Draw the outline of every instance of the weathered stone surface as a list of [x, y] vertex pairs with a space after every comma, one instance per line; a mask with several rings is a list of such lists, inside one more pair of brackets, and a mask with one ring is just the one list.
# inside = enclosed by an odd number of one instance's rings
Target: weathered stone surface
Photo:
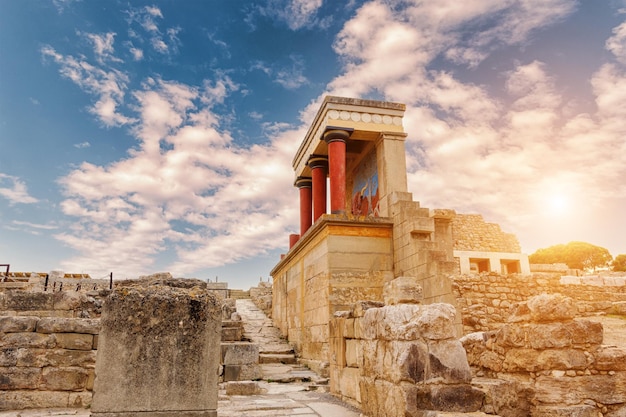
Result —
[[16, 350], [15, 355], [17, 366], [50, 367], [74, 367], [95, 368], [96, 352], [92, 350], [84, 351], [78, 350], [56, 349], [39, 349], [21, 348]]
[[423, 291], [421, 286], [417, 282], [415, 278], [409, 277], [398, 277], [384, 284], [383, 293], [385, 305], [408, 304], [420, 304], [423, 298]]
[[244, 342], [237, 342], [233, 343], [221, 343], [221, 363], [225, 365], [238, 365], [259, 364], [259, 346], [255, 344]]
[[0, 333], [30, 332], [34, 331], [40, 318], [34, 317], [6, 316], [2, 316], [0, 319]]
[[536, 379], [536, 400], [547, 405], [561, 404], [572, 405], [579, 404], [588, 399], [605, 404], [618, 404], [626, 402], [626, 373], [617, 373], [614, 375], [586, 375], [574, 377], [567, 377], [541, 376]]
[[53, 334], [57, 347], [63, 349], [77, 350], [81, 350], [85, 351], [92, 350], [93, 344], [93, 335], [89, 334], [63, 333]]
[[439, 303], [424, 305], [420, 313], [417, 323], [421, 331], [421, 335], [426, 338], [433, 340], [439, 340], [453, 338], [455, 337], [455, 329], [454, 325], [456, 314], [455, 308], [449, 304]]
[[555, 406], [546, 406], [533, 408], [532, 417], [597, 417], [601, 416], [597, 407], [586, 405], [578, 405], [569, 407]]
[[100, 319], [63, 318], [43, 318], [38, 322], [37, 329], [37, 333], [72, 333], [89, 334], [94, 335], [99, 333], [100, 329]]
[[596, 369], [606, 371], [626, 371], [626, 347], [612, 347], [607, 346], [600, 349], [595, 353], [595, 361], [594, 365]]
[[81, 391], [86, 389], [89, 377], [89, 373], [86, 369], [79, 367], [69, 367], [61, 368], [45, 367], [42, 371], [40, 388], [45, 391]]
[[226, 395], [256, 395], [261, 393], [262, 390], [257, 381], [231, 381], [225, 383], [225, 387]]
[[0, 347], [15, 347], [17, 348], [21, 347], [44, 348], [54, 348], [56, 344], [55, 339], [53, 335], [42, 334], [30, 332], [26, 332], [24, 333], [10, 333], [4, 334], [0, 340]]
[[384, 306], [384, 302], [372, 301], [359, 301], [353, 305], [352, 313], [353, 317], [363, 317], [366, 311], [373, 308], [380, 308]]
[[576, 315], [577, 311], [574, 302], [570, 297], [566, 297], [559, 294], [542, 294], [531, 298], [528, 300], [527, 305], [530, 312], [530, 317], [533, 322], [544, 322], [559, 321], [573, 319]]
[[52, 408], [73, 406], [69, 402], [70, 392], [50, 391], [35, 391], [29, 388], [28, 390], [0, 391], [0, 410], [20, 410], [28, 408]]
[[626, 404], [624, 405], [617, 406], [611, 407], [611, 408], [608, 412], [603, 415], [606, 417], [626, 417]]
[[41, 374], [41, 369], [33, 367], [2, 367], [0, 370], [0, 390], [11, 390], [32, 389], [38, 386], [39, 379]]
[[4, 310], [26, 311], [41, 310], [54, 310], [54, 294], [50, 293], [34, 293], [22, 291], [8, 291], [6, 294]]
[[220, 339], [222, 304], [218, 299], [200, 286], [191, 286], [184, 280], [174, 280], [170, 285], [118, 286], [104, 304], [96, 366], [96, 376], [92, 411], [94, 416], [104, 415], [108, 413], [167, 412], [174, 415], [185, 410], [217, 410], [217, 385], [220, 351]]
[[427, 371], [426, 379], [434, 379], [441, 378], [447, 383], [470, 383], [472, 376], [465, 352], [461, 344], [458, 340], [440, 340], [438, 341], [431, 341], [428, 343], [429, 361], [429, 367]]
[[4, 348], [0, 349], [0, 367], [12, 367], [17, 365], [18, 359], [18, 348], [8, 347], [10, 348]]
[[515, 381], [508, 381], [492, 379], [479, 378], [475, 378], [472, 382], [473, 386], [482, 390], [485, 394], [485, 401], [482, 410], [503, 417], [527, 417], [531, 415], [531, 401], [533, 394], [532, 389]]
[[248, 364], [244, 365], [223, 365], [223, 381], [233, 381], [256, 380], [261, 379], [263, 376], [262, 370], [258, 364]]
[[435, 410], [453, 412], [473, 412], [479, 410], [483, 402], [485, 395], [482, 391], [467, 385], [427, 385], [425, 386], [418, 386], [417, 392], [416, 408], [422, 410]]

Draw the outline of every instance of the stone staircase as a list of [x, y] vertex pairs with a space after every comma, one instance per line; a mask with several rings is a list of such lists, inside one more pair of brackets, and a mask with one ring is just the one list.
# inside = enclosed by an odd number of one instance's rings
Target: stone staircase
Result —
[[250, 299], [250, 292], [249, 290], [231, 289], [229, 291], [229, 298], [238, 299]]

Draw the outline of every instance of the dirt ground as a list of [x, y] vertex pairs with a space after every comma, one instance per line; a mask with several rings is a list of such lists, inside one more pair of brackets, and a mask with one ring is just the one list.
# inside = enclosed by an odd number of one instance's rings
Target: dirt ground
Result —
[[586, 319], [602, 323], [604, 328], [604, 332], [603, 345], [611, 345], [623, 347], [626, 347], [626, 316], [620, 316], [611, 315], [607, 316], [600, 316], [586, 317]]

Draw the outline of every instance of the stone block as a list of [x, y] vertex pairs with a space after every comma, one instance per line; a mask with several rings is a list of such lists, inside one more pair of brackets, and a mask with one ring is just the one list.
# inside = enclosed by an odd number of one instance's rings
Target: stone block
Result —
[[236, 342], [232, 343], [221, 343], [221, 363], [225, 365], [238, 365], [259, 364], [259, 347], [258, 345], [246, 342]]
[[223, 379], [225, 382], [232, 381], [257, 380], [262, 378], [262, 372], [261, 367], [257, 364], [249, 364], [245, 365], [223, 365]]
[[41, 369], [33, 367], [2, 367], [0, 370], [0, 390], [10, 390], [33, 389], [38, 386], [39, 381], [41, 374]]
[[18, 356], [19, 352], [18, 348], [10, 347], [0, 349], [0, 367], [12, 367], [17, 366], [18, 362]]
[[69, 367], [63, 368], [45, 367], [42, 371], [40, 389], [46, 391], [80, 391], [86, 389], [89, 376], [88, 370], [78, 367]]
[[38, 322], [37, 329], [37, 333], [75, 333], [95, 335], [99, 333], [100, 329], [100, 319], [63, 318], [51, 317], [53, 318], [43, 318]]
[[541, 406], [533, 408], [532, 416], [535, 417], [597, 417], [600, 415], [597, 407], [589, 405], [577, 405], [568, 407], [558, 406]]
[[383, 297], [384, 295], [384, 301], [386, 305], [393, 305], [405, 303], [406, 304], [417, 304], [421, 303], [423, 296], [422, 288], [413, 277], [398, 277], [384, 284]]
[[37, 391], [30, 389], [25, 390], [7, 391], [0, 390], [0, 410], [20, 410], [30, 408], [64, 408], [71, 406], [69, 402], [69, 396], [76, 393], [53, 391]]
[[2, 338], [0, 338], [0, 348], [4, 347], [27, 348], [54, 348], [56, 344], [55, 339], [53, 335], [35, 333], [31, 332], [24, 333], [10, 333], [4, 334]]
[[64, 333], [54, 334], [57, 347], [62, 349], [79, 350], [87, 351], [92, 350], [93, 346], [93, 335], [88, 334]]
[[384, 306], [384, 303], [380, 301], [360, 301], [355, 303], [352, 310], [352, 314], [354, 318], [359, 318], [364, 316], [366, 311], [373, 308], [379, 308]]
[[417, 396], [415, 408], [419, 410], [431, 410], [451, 412], [460, 412], [465, 413], [478, 411], [482, 405], [485, 396], [484, 392], [481, 391], [468, 385], [426, 385], [417, 387]]
[[0, 317], [0, 333], [30, 332], [35, 331], [39, 318], [35, 317], [4, 316]]
[[91, 368], [95, 367], [96, 356], [96, 352], [92, 350], [83, 351], [79, 350], [55, 349], [41, 349], [19, 348], [16, 353], [17, 366], [47, 367], [76, 367]]
[[222, 304], [218, 298], [201, 287], [182, 280], [171, 280], [175, 282], [162, 284], [129, 286], [118, 285], [104, 303], [97, 353], [96, 370], [92, 411], [92, 417], [133, 416], [147, 412], [155, 416], [216, 416], [218, 371], [220, 362], [220, 339]]
[[571, 320], [576, 316], [577, 312], [576, 305], [572, 299], [559, 294], [543, 294], [530, 298], [527, 303], [531, 320], [535, 322], [545, 322]]
[[426, 379], [435, 379], [442, 378], [445, 383], [470, 383], [472, 377], [470, 368], [467, 360], [466, 353], [460, 341], [456, 340], [441, 340], [437, 341], [428, 341], [429, 365], [426, 372]]
[[527, 417], [531, 415], [531, 409], [533, 393], [532, 389], [525, 385], [516, 381], [510, 381], [481, 378], [473, 378], [472, 385], [485, 393], [485, 399], [483, 407], [481, 409], [490, 413], [506, 417]]
[[417, 322], [423, 337], [433, 340], [441, 340], [455, 337], [455, 328], [456, 310], [452, 305], [443, 303], [436, 303], [424, 306], [419, 317]]
[[355, 400], [359, 403], [361, 402], [360, 389], [360, 378], [359, 369], [347, 367], [340, 370], [340, 374], [339, 387], [342, 396]]
[[359, 367], [363, 365], [359, 363], [359, 359], [363, 357], [359, 353], [359, 345], [360, 341], [355, 339], [345, 339], [345, 360], [346, 366], [351, 367]]
[[626, 347], [620, 347], [606, 346], [597, 350], [595, 354], [595, 360], [594, 367], [599, 370], [604, 371], [626, 371]]
[[546, 405], [575, 405], [583, 403], [586, 400], [592, 400], [606, 405], [613, 404], [620, 404], [626, 402], [626, 373], [620, 372], [613, 375], [586, 375], [574, 377], [560, 376], [541, 376], [536, 379], [536, 393], [535, 400]]
[[244, 396], [255, 395], [262, 393], [262, 389], [256, 381], [230, 381], [225, 384], [226, 395], [240, 395]]
[[5, 310], [25, 311], [42, 310], [54, 310], [54, 293], [43, 293], [19, 291], [10, 291], [6, 293], [5, 306]]
[[221, 332], [221, 342], [239, 341], [242, 339], [243, 333], [242, 329], [239, 327], [222, 327]]

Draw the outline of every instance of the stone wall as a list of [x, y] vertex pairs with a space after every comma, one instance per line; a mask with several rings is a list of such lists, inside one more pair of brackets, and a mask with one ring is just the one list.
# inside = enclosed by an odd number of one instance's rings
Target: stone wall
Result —
[[517, 237], [513, 234], [503, 232], [498, 224], [485, 222], [482, 216], [478, 214], [457, 214], [452, 220], [452, 232], [454, 239], [454, 249], [461, 251], [500, 252], [519, 253], [521, 250]]
[[331, 345], [330, 382], [331, 393], [359, 407], [365, 415], [372, 417], [412, 417], [423, 416], [430, 411], [457, 412], [474, 412], [480, 410], [485, 393], [470, 386], [471, 374], [464, 350], [455, 333], [455, 309], [452, 305], [440, 303], [426, 305], [408, 304], [403, 302], [417, 302], [422, 297], [411, 278], [400, 277], [385, 286], [386, 301], [393, 304], [384, 306], [379, 302], [358, 302], [351, 311], [337, 313], [331, 320], [330, 333]]
[[479, 331], [494, 330], [504, 325], [514, 304], [525, 301], [533, 296], [545, 293], [550, 294], [558, 293], [573, 298], [576, 302], [577, 315], [582, 316], [598, 313], [611, 313], [618, 302], [626, 302], [626, 282], [624, 277], [612, 276], [595, 276], [587, 277], [563, 276], [552, 274], [535, 274], [531, 276], [509, 275], [502, 275], [494, 273], [459, 275], [451, 277], [453, 290], [456, 298], [456, 305], [462, 316], [464, 334]]
[[518, 398], [516, 407], [504, 413], [496, 407], [495, 411], [504, 416], [527, 416], [542, 417], [565, 416], [594, 417], [600, 416], [619, 417], [626, 415], [626, 347], [604, 346], [602, 325], [588, 320], [574, 319], [577, 314], [576, 302], [569, 297], [542, 294], [516, 305], [513, 313], [506, 324], [496, 331], [475, 333], [466, 336], [461, 340], [468, 354], [468, 360], [477, 375], [509, 381], [510, 385], [508, 391]]
[[104, 293], [97, 292], [91, 293], [64, 292], [50, 293], [31, 293], [20, 291], [8, 291], [0, 294], [0, 410], [13, 410], [27, 408], [62, 407], [84, 407], [91, 403], [99, 328], [99, 319]]

